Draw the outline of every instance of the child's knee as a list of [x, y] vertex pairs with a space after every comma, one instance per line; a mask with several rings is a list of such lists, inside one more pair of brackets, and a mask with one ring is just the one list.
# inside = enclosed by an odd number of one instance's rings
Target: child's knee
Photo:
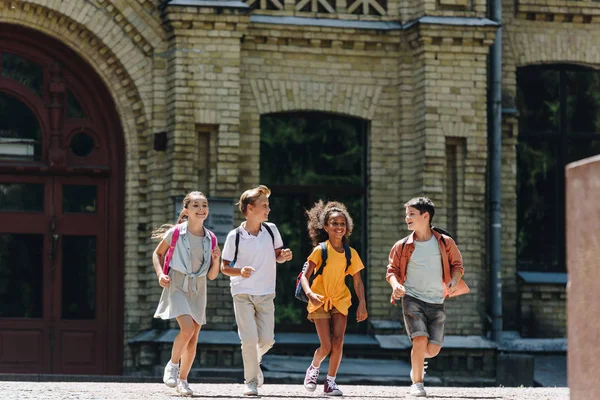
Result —
[[428, 338], [425, 336], [417, 336], [412, 339], [413, 349], [425, 351], [427, 348], [428, 342]]
[[331, 348], [338, 350], [342, 348], [343, 347], [344, 337], [343, 335], [339, 335], [339, 336], [334, 335], [332, 338]]
[[322, 342], [319, 349], [321, 353], [327, 355], [331, 352], [332, 348], [332, 342], [330, 341], [326, 341], [328, 342]]
[[441, 349], [441, 346], [429, 343], [427, 346], [427, 352], [430, 358], [434, 357], [438, 355]]
[[259, 338], [258, 343], [259, 348], [268, 349], [272, 348], [275, 343], [275, 340], [272, 338]]

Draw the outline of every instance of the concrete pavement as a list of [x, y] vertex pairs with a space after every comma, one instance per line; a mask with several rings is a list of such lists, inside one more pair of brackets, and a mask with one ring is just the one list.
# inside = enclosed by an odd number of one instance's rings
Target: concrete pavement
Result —
[[[117, 383], [95, 382], [22, 382], [6, 381], [0, 383], [0, 399], [5, 400], [137, 400], [182, 399], [174, 390], [158, 383]], [[429, 398], [447, 400], [569, 400], [569, 388], [500, 388], [494, 387], [482, 388], [426, 387]], [[349, 399], [381, 400], [390, 399], [413, 399], [407, 394], [408, 386], [366, 386], [340, 385], [340, 389], [344, 391], [344, 398]], [[261, 400], [298, 400], [324, 398], [321, 385], [314, 393], [306, 392], [302, 385], [288, 385], [266, 384], [259, 391]], [[239, 384], [196, 384], [192, 381], [190, 385], [195, 392], [194, 398], [203, 399], [215, 398], [219, 400], [249, 398], [242, 396], [243, 385]]]

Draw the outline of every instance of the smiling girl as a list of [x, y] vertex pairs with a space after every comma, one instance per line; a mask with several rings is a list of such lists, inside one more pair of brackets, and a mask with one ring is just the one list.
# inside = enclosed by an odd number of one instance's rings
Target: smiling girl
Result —
[[[350, 274], [353, 278], [354, 286], [359, 302], [357, 313], [357, 322], [364, 321], [368, 316], [364, 288], [360, 271], [365, 268], [356, 250], [348, 246], [348, 238], [352, 232], [353, 221], [343, 203], [318, 201], [306, 214], [308, 219], [308, 232], [315, 248], [307, 260], [308, 264], [305, 273], [301, 278], [301, 284], [309, 300], [308, 307], [308, 319], [314, 322], [321, 346], [315, 351], [312, 363], [306, 371], [304, 387], [311, 392], [316, 389], [320, 365], [329, 354], [330, 358], [328, 373], [324, 386], [324, 395], [342, 396], [342, 392], [336, 385], [335, 379], [342, 358], [344, 335], [346, 330], [348, 310], [351, 304], [351, 294], [345, 283], [345, 277]], [[320, 268], [324, 268], [310, 286], [308, 278]], [[323, 247], [327, 254], [325, 267], [321, 266], [323, 258]]]
[[[176, 225], [163, 225], [152, 233], [152, 239], [162, 239], [153, 254], [153, 266], [163, 291], [154, 317], [164, 319], [176, 319], [181, 330], [174, 340], [170, 362], [165, 366], [163, 381], [168, 387], [177, 387], [177, 393], [184, 395], [192, 395], [193, 391], [188, 386], [187, 378], [196, 354], [199, 331], [206, 322], [205, 314], [206, 310], [207, 291], [206, 278], [213, 280], [218, 276], [219, 270], [220, 251], [213, 233], [204, 227], [204, 222], [208, 216], [209, 211], [207, 197], [201, 192], [195, 191], [187, 194], [183, 201], [183, 207]], [[165, 266], [165, 255], [169, 249], [171, 258]]]

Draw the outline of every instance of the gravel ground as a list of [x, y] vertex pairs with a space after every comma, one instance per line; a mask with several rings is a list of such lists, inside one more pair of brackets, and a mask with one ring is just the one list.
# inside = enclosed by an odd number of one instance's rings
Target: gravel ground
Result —
[[[147, 400], [181, 398], [175, 391], [161, 384], [149, 383], [50, 382], [0, 382], [0, 399], [5, 400], [16, 400], [35, 399], [52, 400], [75, 399], [80, 400], [103, 399], [136, 400]], [[475, 388], [445, 387], [427, 387], [428, 398], [448, 400], [473, 400], [478, 399], [497, 400], [569, 400], [569, 388], [505, 388], [501, 387]], [[339, 385], [346, 399], [372, 399], [376, 400], [393, 399], [411, 399], [407, 387], [381, 386], [363, 386]], [[291, 399], [295, 400], [324, 398], [321, 385], [314, 393], [308, 393], [301, 385], [287, 385], [265, 384], [259, 391], [261, 400], [274, 400]], [[220, 399], [234, 399], [247, 398], [242, 395], [243, 384], [191, 384], [191, 388], [195, 391], [194, 398], [205, 399], [213, 398]]]

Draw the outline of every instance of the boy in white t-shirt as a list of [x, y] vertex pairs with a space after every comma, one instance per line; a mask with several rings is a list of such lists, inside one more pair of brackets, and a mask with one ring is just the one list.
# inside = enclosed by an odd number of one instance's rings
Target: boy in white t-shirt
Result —
[[221, 269], [223, 274], [230, 276], [236, 322], [241, 343], [245, 384], [244, 395], [251, 396], [258, 395], [257, 387], [262, 386], [264, 379], [260, 366], [261, 357], [274, 345], [274, 304], [276, 277], [276, 263], [282, 263], [292, 259], [291, 249], [284, 249], [280, 234], [275, 224], [267, 222], [270, 211], [268, 198], [271, 192], [266, 186], [261, 185], [242, 194], [238, 203], [240, 210], [246, 219], [239, 227], [229, 232], [223, 250]]

